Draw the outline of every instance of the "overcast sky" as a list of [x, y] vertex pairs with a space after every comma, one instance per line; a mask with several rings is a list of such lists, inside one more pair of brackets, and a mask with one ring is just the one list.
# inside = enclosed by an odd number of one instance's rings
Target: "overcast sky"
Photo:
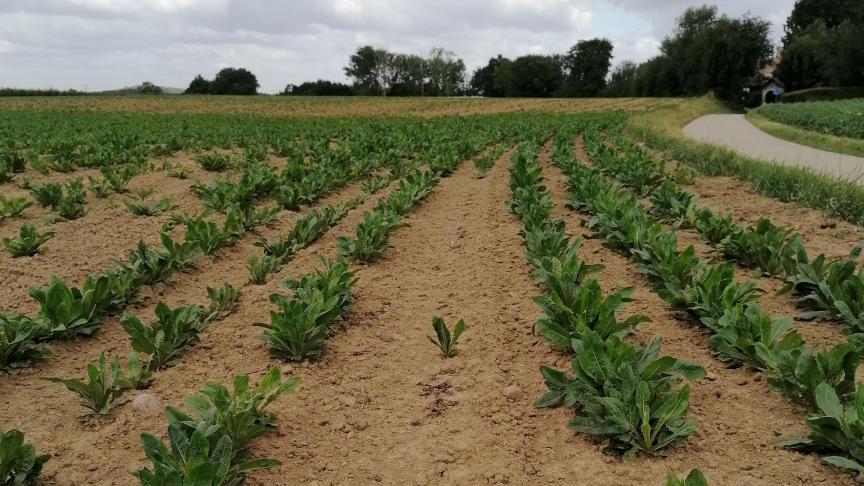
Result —
[[[406, 53], [426, 54], [433, 45], [453, 50], [466, 61], [469, 73], [498, 53], [511, 57], [529, 53], [560, 53], [580, 39], [602, 36], [614, 41], [616, 62], [625, 59], [642, 61], [657, 53], [659, 41], [671, 31], [676, 17], [687, 7], [701, 2], [685, 0], [0, 0], [0, 86], [99, 90], [135, 85], [147, 79], [162, 86], [185, 87], [198, 72], [209, 78], [224, 66], [244, 66], [257, 74], [263, 92], [277, 92], [287, 84], [320, 78], [344, 80], [342, 68], [358, 45], [370, 44]], [[717, 0], [722, 12], [738, 17], [748, 11], [772, 21], [776, 41], [795, 0], [750, 1], [746, 0]]]

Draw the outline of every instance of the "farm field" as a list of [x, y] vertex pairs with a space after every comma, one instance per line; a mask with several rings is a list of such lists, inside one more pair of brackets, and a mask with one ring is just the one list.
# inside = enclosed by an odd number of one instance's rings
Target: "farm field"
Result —
[[446, 98], [390, 98], [382, 99], [378, 97], [266, 97], [220, 96], [170, 97], [135, 96], [98, 96], [100, 97], [10, 98], [0, 99], [0, 106], [3, 110], [70, 111], [175, 113], [226, 113], [262, 116], [338, 117], [353, 116], [432, 116], [474, 114], [487, 114], [528, 111], [557, 112], [623, 110], [634, 110], [678, 104], [676, 100], [665, 98], [579, 99], [537, 99], [501, 98], [496, 99]]
[[[208, 485], [232, 478], [251, 484], [538, 484], [663, 485], [671, 472], [681, 478], [697, 467], [711, 484], [855, 484], [854, 469], [862, 467], [864, 388], [857, 389], [864, 342], [864, 274], [857, 262], [864, 229], [802, 206], [777, 201], [730, 177], [705, 176], [642, 145], [625, 130], [630, 114], [683, 104], [675, 100], [300, 100], [178, 97], [0, 99], [0, 368], [0, 430], [17, 430], [45, 461], [40, 478], [47, 484], [176, 484], [197, 474]], [[461, 319], [465, 328], [454, 344], [431, 326], [436, 315], [452, 333]]]
[[861, 140], [864, 139], [864, 99], [859, 98], [845, 100], [829, 101], [818, 101], [795, 103], [777, 103], [764, 106], [757, 110], [760, 115], [772, 121], [824, 134]]

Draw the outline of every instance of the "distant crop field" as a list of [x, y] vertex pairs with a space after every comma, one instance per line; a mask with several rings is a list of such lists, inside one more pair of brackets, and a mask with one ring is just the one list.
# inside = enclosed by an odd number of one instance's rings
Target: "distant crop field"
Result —
[[759, 113], [770, 120], [804, 129], [831, 135], [859, 139], [864, 139], [864, 97], [846, 100], [793, 103], [788, 104], [778, 103], [767, 105], [759, 109]]
[[266, 117], [293, 116], [315, 117], [376, 116], [453, 116], [473, 114], [489, 114], [530, 111], [534, 112], [639, 111], [681, 103], [678, 99], [660, 98], [572, 99], [466, 98], [424, 98], [334, 97], [222, 96], [177, 96], [105, 96], [0, 98], [0, 110], [79, 111], [102, 112], [204, 113], [245, 114]]

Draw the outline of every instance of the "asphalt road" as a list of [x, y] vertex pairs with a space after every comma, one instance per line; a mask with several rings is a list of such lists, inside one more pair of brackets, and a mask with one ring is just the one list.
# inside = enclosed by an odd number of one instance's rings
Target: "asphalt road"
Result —
[[684, 129], [685, 136], [699, 141], [708, 142], [728, 148], [750, 158], [760, 159], [783, 165], [807, 167], [822, 173], [852, 180], [864, 186], [864, 158], [824, 151], [776, 138], [760, 130], [745, 119], [744, 115], [715, 114], [704, 116], [688, 124]]

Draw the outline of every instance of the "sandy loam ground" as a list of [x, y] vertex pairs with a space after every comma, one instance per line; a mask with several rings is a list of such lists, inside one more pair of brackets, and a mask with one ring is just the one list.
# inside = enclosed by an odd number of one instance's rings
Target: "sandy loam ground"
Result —
[[[545, 390], [537, 368], [542, 364], [567, 367], [567, 357], [551, 350], [530, 330], [539, 313], [531, 298], [542, 292], [532, 280], [519, 233], [521, 224], [507, 212], [509, 152], [480, 180], [469, 162], [445, 180], [392, 237], [386, 258], [370, 266], [354, 266], [360, 279], [353, 290], [357, 303], [346, 319], [346, 330], [327, 343], [324, 362], [289, 369], [302, 380], [295, 394], [274, 403], [279, 429], [254, 443], [254, 455], [277, 458], [285, 464], [273, 471], [253, 474], [247, 484], [396, 484], [400, 485], [527, 484], [660, 485], [670, 470], [682, 473], [699, 466], [713, 484], [787, 485], [810, 484], [853, 484], [849, 476], [823, 464], [818, 457], [779, 450], [774, 442], [787, 435], [804, 433], [803, 411], [771, 392], [760, 375], [741, 369], [729, 369], [712, 357], [705, 333], [679, 318], [651, 291], [631, 261], [590, 239], [582, 216], [565, 209], [566, 190], [561, 172], [548, 164], [546, 152], [541, 162], [560, 217], [574, 237], [584, 238], [583, 259], [606, 266], [599, 279], [606, 291], [635, 285], [635, 300], [624, 312], [649, 314], [653, 321], [641, 326], [631, 339], [642, 345], [653, 337], [661, 338], [666, 354], [698, 362], [709, 370], [709, 379], [693, 383], [690, 414], [699, 424], [688, 444], [665, 458], [642, 457], [628, 463], [602, 453], [602, 446], [567, 430], [570, 410], [536, 410], [531, 402]], [[106, 418], [78, 419], [85, 412], [65, 388], [42, 380], [42, 376], [78, 376], [100, 351], [125, 355], [130, 347], [117, 319], [108, 319], [96, 338], [52, 345], [56, 356], [38, 368], [0, 377], [0, 424], [21, 429], [39, 449], [55, 455], [46, 467], [47, 484], [135, 484], [128, 471], [146, 464], [137, 436], [144, 430], [165, 437], [164, 416], [145, 417], [134, 413], [130, 403], [119, 403]], [[210, 380], [227, 384], [235, 373], [247, 372], [258, 378], [271, 366], [285, 366], [270, 359], [253, 323], [268, 319], [268, 294], [281, 290], [279, 279], [304, 273], [318, 265], [320, 256], [335, 257], [335, 236], [349, 233], [386, 190], [365, 203], [262, 286], [247, 285], [247, 257], [257, 250], [252, 235], [146, 297], [132, 312], [149, 317], [158, 299], [173, 306], [205, 300], [205, 287], [225, 282], [245, 286], [238, 312], [207, 330], [201, 343], [186, 354], [181, 365], [158, 373], [149, 391], [166, 405], [176, 406]], [[121, 211], [95, 211], [101, 222], [98, 235], [82, 235], [71, 227], [46, 246], [51, 263], [13, 263], [3, 254], [0, 265], [19, 273], [0, 295], [4, 310], [32, 310], [21, 302], [25, 286], [50, 274], [82, 277], [142, 237], [156, 238], [155, 222], [131, 220], [124, 206]], [[744, 221], [753, 221], [763, 214], [801, 231], [809, 248], [835, 256], [845, 255], [863, 236], [862, 229], [827, 219], [819, 213], [756, 196], [738, 182], [722, 178], [699, 178], [692, 190], [714, 209], [731, 210]], [[426, 338], [436, 313], [450, 323], [464, 317], [467, 326], [458, 357], [444, 361]], [[835, 324], [796, 323], [808, 342], [828, 346], [844, 339]], [[791, 297], [773, 294], [780, 282], [762, 278], [762, 305], [775, 314], [794, 314]], [[267, 237], [289, 230], [296, 216], [285, 212], [274, 227], [262, 230]], [[360, 192], [354, 184], [322, 200], [318, 205], [342, 202]], [[505, 398], [502, 390], [515, 385], [521, 391], [515, 399]], [[685, 232], [679, 238], [682, 244], [699, 243]], [[164, 192], [175, 190], [152, 180]], [[709, 255], [713, 250], [703, 245], [698, 251]], [[195, 202], [182, 198], [183, 210]]]

